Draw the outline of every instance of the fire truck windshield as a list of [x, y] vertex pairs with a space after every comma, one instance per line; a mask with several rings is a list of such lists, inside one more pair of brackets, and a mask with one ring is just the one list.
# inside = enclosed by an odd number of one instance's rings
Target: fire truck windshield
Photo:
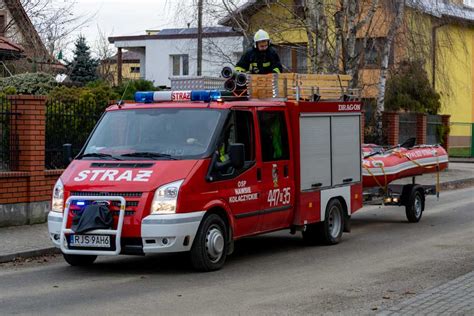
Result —
[[147, 160], [164, 159], [195, 159], [209, 156], [211, 152], [210, 146], [216, 133], [216, 129], [224, 111], [211, 109], [189, 109], [155, 108], [153, 109], [134, 109], [108, 112], [103, 116], [79, 158], [84, 159]]

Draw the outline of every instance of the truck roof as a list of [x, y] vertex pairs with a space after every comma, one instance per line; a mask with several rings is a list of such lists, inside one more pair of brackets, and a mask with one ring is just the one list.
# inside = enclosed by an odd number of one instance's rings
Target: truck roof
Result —
[[137, 109], [169, 108], [200, 108], [223, 109], [227, 109], [237, 107], [250, 107], [273, 106], [285, 106], [285, 102], [280, 100], [260, 100], [256, 100], [240, 101], [215, 101], [207, 102], [195, 101], [175, 102], [171, 101], [151, 103], [128, 103], [118, 106], [117, 104], [109, 106], [106, 111], [120, 110]]

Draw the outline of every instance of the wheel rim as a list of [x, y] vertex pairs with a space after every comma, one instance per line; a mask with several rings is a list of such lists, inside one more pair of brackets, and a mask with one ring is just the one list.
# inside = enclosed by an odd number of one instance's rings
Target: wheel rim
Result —
[[207, 254], [210, 260], [214, 263], [219, 261], [223, 255], [224, 245], [225, 240], [221, 230], [219, 227], [214, 225], [210, 227], [207, 233], [206, 240], [206, 246]]
[[418, 195], [416, 195], [414, 202], [414, 209], [415, 215], [417, 218], [421, 215], [422, 211], [422, 201], [420, 196]]
[[329, 232], [332, 238], [337, 238], [339, 235], [341, 229], [342, 223], [342, 219], [341, 214], [338, 208], [339, 207], [333, 206], [330, 210], [328, 217]]

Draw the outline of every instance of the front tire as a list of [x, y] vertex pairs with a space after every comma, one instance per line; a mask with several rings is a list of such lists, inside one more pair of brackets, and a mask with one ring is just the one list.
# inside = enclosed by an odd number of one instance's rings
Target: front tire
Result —
[[212, 214], [206, 216], [201, 224], [192, 246], [190, 254], [191, 256], [191, 263], [196, 270], [206, 272], [220, 269], [224, 265], [228, 250], [228, 240], [227, 226], [223, 219], [218, 214]]
[[93, 255], [80, 255], [64, 254], [63, 252], [63, 256], [66, 262], [72, 266], [87, 266], [93, 264], [94, 262], [97, 258], [97, 256]]

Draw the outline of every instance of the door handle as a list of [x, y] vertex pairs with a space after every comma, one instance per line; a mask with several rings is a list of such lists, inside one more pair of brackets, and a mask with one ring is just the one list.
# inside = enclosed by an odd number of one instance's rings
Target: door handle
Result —
[[323, 186], [322, 185], [322, 183], [314, 183], [310, 185], [312, 186], [310, 187], [315, 188]]
[[288, 177], [288, 165], [284, 165], [284, 177]]
[[261, 181], [262, 179], [262, 177], [261, 168], [257, 168], [257, 181]]
[[343, 183], [346, 183], [351, 182], [354, 180], [351, 178], [345, 178], [347, 179], [343, 179]]

